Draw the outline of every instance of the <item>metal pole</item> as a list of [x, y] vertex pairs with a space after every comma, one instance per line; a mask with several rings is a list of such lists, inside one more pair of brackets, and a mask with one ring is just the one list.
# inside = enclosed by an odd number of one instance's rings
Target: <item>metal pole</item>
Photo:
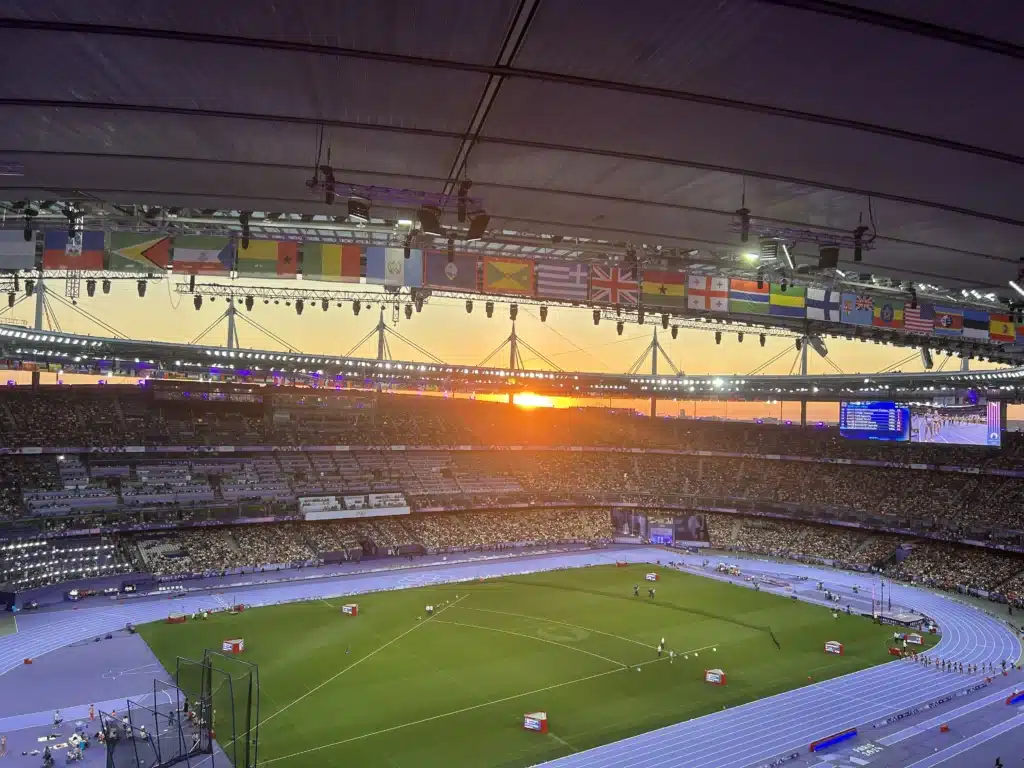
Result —
[[970, 358], [965, 356], [961, 361], [960, 369], [962, 372], [966, 372], [970, 371]]
[[34, 328], [39, 331], [43, 331], [43, 326], [45, 307], [46, 302], [45, 295], [45, 285], [42, 271], [40, 271], [35, 281], [35, 311]]
[[386, 339], [385, 335], [386, 331], [386, 326], [384, 318], [384, 310], [382, 305], [380, 311], [380, 315], [377, 330], [378, 341], [377, 348], [377, 360], [382, 361], [386, 359]]
[[518, 366], [517, 362], [518, 358], [518, 349], [517, 336], [515, 323], [513, 320], [512, 325], [512, 329], [509, 338], [510, 357], [509, 368], [511, 370], [517, 370]]
[[[655, 325], [653, 333], [653, 337], [650, 348], [652, 361], [651, 371], [653, 377], [658, 375], [658, 354], [659, 346], [658, 339], [657, 328]], [[657, 398], [653, 393], [650, 399], [650, 418], [655, 418], [657, 414]]]
[[233, 297], [228, 297], [229, 304], [225, 314], [227, 322], [227, 348], [232, 350], [238, 347], [235, 315], [236, 315], [236, 308]]
[[[803, 339], [801, 349], [800, 374], [805, 378], [808, 374], [808, 338], [806, 335]], [[801, 426], [806, 426], [807, 422], [807, 402], [805, 398], [800, 401], [800, 420]]]
[[[35, 311], [34, 326], [37, 331], [42, 331], [43, 327], [46, 304], [45, 291], [45, 287], [42, 270], [40, 270], [36, 279], [35, 292]], [[38, 369], [31, 371], [31, 386], [38, 387], [41, 383], [41, 378], [40, 371]]]

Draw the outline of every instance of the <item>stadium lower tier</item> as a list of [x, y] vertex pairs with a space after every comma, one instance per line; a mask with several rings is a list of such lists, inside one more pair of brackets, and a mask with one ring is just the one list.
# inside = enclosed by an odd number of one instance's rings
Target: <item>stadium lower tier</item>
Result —
[[[0, 546], [0, 581], [27, 601], [42, 587], [78, 579], [119, 574], [151, 574], [171, 584], [176, 576], [213, 574], [228, 570], [275, 569], [299, 564], [312, 569], [330, 564], [375, 559], [386, 564], [391, 557], [416, 558], [426, 554], [561, 544], [606, 545], [617, 539], [658, 541], [663, 532], [679, 545], [694, 537], [695, 545], [841, 566], [952, 591], [964, 591], [1024, 608], [1024, 557], [1016, 553], [844, 527], [745, 516], [708, 513], [681, 516], [672, 512], [598, 508], [568, 508], [436, 513], [321, 522], [275, 523], [185, 529], [104, 537], [36, 539]], [[122, 579], [109, 580], [116, 590]], [[56, 592], [66, 592], [70, 583]]]
[[[885, 663], [893, 629], [844, 612], [834, 619], [826, 593], [839, 595], [856, 613], [870, 611], [876, 576], [799, 564], [720, 556], [722, 570], [705, 565], [705, 558], [638, 545], [575, 553], [522, 556], [451, 556], [451, 561], [427, 566], [391, 561], [392, 568], [335, 578], [273, 583], [267, 575], [230, 589], [230, 604], [245, 604], [245, 612], [198, 618], [205, 610], [221, 610], [225, 593], [217, 584], [167, 600], [164, 594], [24, 614], [16, 634], [0, 637], [0, 725], [14, 754], [37, 746], [37, 735], [52, 733], [51, 711], [60, 708], [66, 721], [87, 720], [90, 703], [100, 711], [124, 711], [126, 697], [154, 703], [153, 678], [166, 679], [173, 657], [230, 637], [245, 638], [243, 658], [261, 664], [260, 764], [318, 766], [525, 766], [548, 760], [558, 768], [739, 768], [769, 764], [854, 727], [866, 731], [875, 752], [861, 764], [887, 768], [915, 763], [897, 749], [916, 748], [921, 759], [946, 759], [955, 748], [972, 760], [978, 739], [952, 738], [933, 750], [931, 715], [947, 716], [948, 707], [996, 709], [995, 698], [1020, 683], [1018, 671], [1002, 677], [1001, 665], [1021, 658], [1018, 637], [1003, 621], [968, 605], [911, 586], [890, 585], [893, 614], [925, 616], [939, 628], [937, 645], [925, 642], [922, 655], [952, 663], [956, 672], [903, 659]], [[135, 636], [118, 631], [128, 623], [164, 622], [170, 613], [196, 617], [184, 625], [142, 626], [156, 656]], [[668, 704], [711, 713], [672, 724], [643, 716]], [[524, 730], [524, 714], [546, 713], [548, 734]], [[847, 642], [847, 655], [823, 653], [820, 639]], [[360, 705], [381, 690], [390, 691], [387, 708]], [[553, 616], [535, 590], [550, 590], [552, 605], [566, 603]], [[289, 671], [313, 662], [313, 678], [289, 678]], [[460, 687], [450, 673], [469, 669], [474, 684]], [[721, 667], [720, 685], [705, 682], [706, 670]], [[102, 765], [103, 749], [93, 750], [86, 765]], [[761, 679], [761, 671], [773, 665], [780, 680]], [[293, 635], [287, 643], [271, 642], [273, 632]], [[617, 733], [631, 738], [591, 748]], [[292, 621], [262, 621], [267, 618], [286, 612]], [[341, 610], [346, 604], [359, 604], [358, 615]], [[441, 686], [430, 675], [449, 675]], [[217, 731], [231, 733], [222, 718]], [[422, 603], [436, 604], [431, 616]]]

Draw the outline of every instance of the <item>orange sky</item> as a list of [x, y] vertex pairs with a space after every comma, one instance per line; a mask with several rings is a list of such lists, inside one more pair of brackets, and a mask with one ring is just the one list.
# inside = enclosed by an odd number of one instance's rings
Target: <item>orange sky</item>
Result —
[[[595, 328], [589, 308], [550, 307], [547, 323], [540, 323], [536, 307], [520, 306], [517, 330], [521, 338], [564, 369], [625, 372], [650, 341], [653, 328], [627, 324], [623, 336], [617, 336], [614, 323], [603, 321]], [[224, 300], [204, 301], [201, 311], [195, 311], [191, 298], [171, 294], [171, 281], [151, 282], [146, 297], [140, 300], [134, 280], [115, 282], [110, 295], [85, 296], [84, 284], [78, 305], [128, 336], [188, 343], [225, 311]], [[448, 363], [478, 365], [510, 332], [507, 304], [497, 304], [492, 320], [486, 318], [482, 301], [476, 301], [472, 315], [465, 314], [464, 301], [434, 297], [409, 321], [402, 315], [395, 329]], [[679, 369], [690, 375], [721, 373], [747, 374], [783, 350], [788, 352], [763, 373], [789, 374], [796, 355], [792, 339], [769, 337], [763, 349], [750, 334], [739, 344], [735, 334], [724, 333], [721, 345], [716, 345], [712, 332], [682, 329], [676, 340], [658, 330], [663, 346]], [[323, 312], [319, 306], [307, 306], [301, 318], [292, 307], [257, 302], [250, 316], [305, 353], [343, 355], [376, 324], [378, 312], [364, 309], [357, 318], [348, 305]], [[831, 360], [845, 373], [874, 373], [912, 354], [914, 350], [828, 339]], [[799, 418], [799, 404], [773, 405], [750, 403], [701, 403], [695, 406], [697, 416]], [[67, 307], [52, 302], [63, 331], [107, 335], [102, 330]], [[238, 323], [240, 346], [274, 350], [282, 347], [241, 320]], [[32, 323], [35, 314], [33, 298], [0, 313], [0, 319], [13, 317]], [[831, 404], [810, 405], [809, 419], [835, 419], [838, 409]], [[390, 347], [395, 358], [418, 360], [423, 356], [394, 339]], [[810, 373], [833, 373], [833, 369], [813, 351], [808, 355]], [[694, 403], [661, 403], [661, 414], [675, 414], [680, 406], [694, 416]], [[226, 328], [222, 323], [203, 341], [223, 346]], [[524, 349], [521, 354], [527, 367], [546, 367]], [[898, 366], [905, 371], [923, 370], [915, 353], [913, 360]], [[376, 347], [367, 343], [357, 354], [375, 357]], [[51, 287], [63, 295], [63, 280]], [[274, 285], [274, 281], [246, 282], [255, 285]], [[955, 358], [946, 365], [949, 370], [960, 363]], [[974, 368], [995, 366], [971, 361]], [[306, 281], [304, 287], [326, 287]], [[330, 288], [356, 288], [331, 283]], [[496, 364], [507, 364], [507, 353]], [[369, 300], [375, 289], [365, 288]]]

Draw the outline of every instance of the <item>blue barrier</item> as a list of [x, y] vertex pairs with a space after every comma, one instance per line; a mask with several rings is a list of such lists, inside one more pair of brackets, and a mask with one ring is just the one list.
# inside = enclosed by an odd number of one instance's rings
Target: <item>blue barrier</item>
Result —
[[1006, 705], [1014, 705], [1020, 703], [1024, 700], [1024, 692], [1015, 693], [1006, 699]]
[[817, 752], [856, 737], [858, 733], [857, 728], [851, 728], [846, 730], [813, 742], [809, 746], [809, 752]]

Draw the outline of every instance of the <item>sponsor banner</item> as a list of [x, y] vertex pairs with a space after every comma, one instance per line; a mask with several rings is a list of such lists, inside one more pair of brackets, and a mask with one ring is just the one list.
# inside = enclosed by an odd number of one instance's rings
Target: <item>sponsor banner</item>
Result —
[[411, 511], [409, 506], [403, 507], [389, 507], [371, 508], [326, 510], [308, 512], [304, 514], [304, 519], [308, 521], [344, 519], [361, 519], [375, 517], [410, 515]]
[[843, 651], [844, 651], [842, 643], [835, 641], [827, 641], [824, 645], [824, 652], [837, 655], [843, 655]]

